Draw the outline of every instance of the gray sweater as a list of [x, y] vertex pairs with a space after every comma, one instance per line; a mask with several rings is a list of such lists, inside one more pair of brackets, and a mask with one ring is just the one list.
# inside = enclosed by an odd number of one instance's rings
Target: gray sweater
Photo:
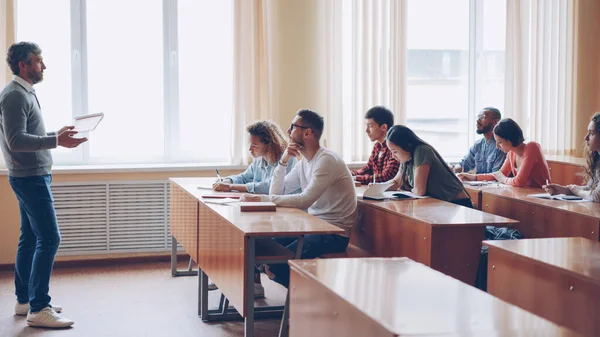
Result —
[[25, 87], [13, 80], [0, 93], [0, 144], [9, 175], [16, 177], [24, 177], [50, 174], [53, 161], [49, 150], [57, 147], [57, 138], [54, 132], [46, 133], [45, 127], [42, 118], [40, 107], [34, 93], [28, 91]]

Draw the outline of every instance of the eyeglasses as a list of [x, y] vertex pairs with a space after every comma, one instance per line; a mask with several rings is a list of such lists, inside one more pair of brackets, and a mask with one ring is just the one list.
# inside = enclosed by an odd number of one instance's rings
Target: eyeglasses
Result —
[[294, 128], [295, 127], [305, 129], [309, 129], [310, 127], [303, 126], [292, 123], [290, 126], [290, 130], [293, 130]]

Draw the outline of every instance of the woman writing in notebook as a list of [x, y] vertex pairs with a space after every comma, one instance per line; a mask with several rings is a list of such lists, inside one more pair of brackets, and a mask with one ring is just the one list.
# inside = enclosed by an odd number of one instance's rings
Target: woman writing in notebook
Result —
[[[218, 181], [213, 184], [213, 190], [224, 192], [235, 191], [260, 194], [269, 194], [270, 182], [272, 177], [273, 171], [278, 164], [280, 158], [288, 145], [286, 140], [280, 127], [275, 124], [268, 121], [259, 121], [248, 126], [246, 130], [249, 134], [249, 151], [254, 159], [250, 166], [241, 174], [225, 178], [221, 181]], [[293, 156], [288, 163], [286, 171], [289, 172], [297, 161]]]
[[588, 126], [588, 131], [585, 138], [585, 145], [587, 156], [587, 164], [585, 169], [585, 173], [587, 184], [583, 186], [573, 185], [562, 186], [557, 184], [549, 184], [543, 187], [549, 194], [554, 195], [558, 194], [575, 195], [594, 202], [600, 202], [600, 116], [600, 112], [596, 112], [593, 116]]
[[500, 170], [489, 174], [472, 174], [462, 173], [458, 175], [462, 180], [473, 181], [496, 181], [510, 186], [521, 187], [541, 187], [546, 184], [550, 179], [550, 174], [548, 165], [542, 153], [541, 146], [535, 142], [531, 142], [525, 143], [523, 133], [518, 124], [509, 117], [498, 122], [493, 131], [497, 147], [508, 154]]
[[409, 190], [420, 196], [428, 196], [472, 208], [473, 206], [470, 198], [460, 181], [447, 165], [443, 159], [433, 147], [421, 139], [408, 127], [401, 125], [394, 125], [388, 132], [386, 138], [388, 147], [396, 160], [402, 164], [397, 176], [391, 180], [395, 183], [390, 189], [400, 189]]

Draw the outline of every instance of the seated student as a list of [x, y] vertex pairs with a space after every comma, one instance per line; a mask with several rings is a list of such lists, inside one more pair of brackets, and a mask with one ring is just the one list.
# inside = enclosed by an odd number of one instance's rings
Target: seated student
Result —
[[[541, 187], [547, 183], [545, 182], [550, 180], [550, 174], [548, 165], [542, 153], [541, 147], [538, 143], [534, 142], [525, 143], [522, 130], [514, 120], [508, 118], [500, 121], [494, 129], [494, 135], [497, 145], [503, 152], [507, 153], [507, 157], [500, 170], [489, 174], [475, 174], [459, 173], [460, 179], [471, 181], [475, 180], [490, 181], [496, 180], [501, 183], [512, 186], [519, 187]], [[512, 174], [513, 178], [508, 177]]]
[[383, 182], [392, 179], [397, 173], [399, 168], [399, 164], [392, 155], [386, 144], [386, 135], [389, 128], [393, 126], [394, 122], [394, 117], [392, 112], [386, 108], [381, 106], [376, 106], [367, 111], [365, 115], [366, 123], [366, 132], [370, 140], [375, 143], [367, 164], [362, 169], [350, 171], [352, 175], [355, 176], [355, 180], [363, 184], [368, 184], [374, 182]]
[[587, 165], [585, 171], [587, 182], [588, 183], [584, 186], [573, 185], [563, 186], [556, 184], [549, 184], [542, 187], [551, 195], [559, 194], [576, 195], [588, 200], [595, 202], [600, 202], [600, 130], [600, 112], [596, 112], [593, 116], [588, 126], [588, 132], [585, 138], [587, 157]]
[[[287, 131], [291, 141], [281, 159], [278, 167], [275, 168], [271, 184], [270, 195], [258, 196], [246, 194], [242, 196], [241, 201], [271, 201], [278, 206], [299, 208], [305, 210], [310, 214], [339, 227], [345, 231], [345, 235], [305, 235], [301, 258], [315, 258], [323, 254], [344, 252], [348, 244], [351, 230], [356, 221], [357, 207], [357, 201], [354, 184], [350, 172], [342, 158], [331, 150], [320, 146], [319, 141], [324, 128], [323, 118], [318, 114], [310, 110], [299, 110]], [[266, 267], [265, 271], [271, 279], [287, 287], [289, 283], [289, 266], [285, 264], [274, 264]], [[296, 252], [297, 240], [276, 239], [291, 250]], [[291, 158], [303, 156], [287, 176], [285, 172]], [[298, 189], [302, 190], [299, 194], [286, 195]]]
[[470, 197], [460, 181], [447, 165], [439, 153], [430, 145], [421, 139], [408, 127], [401, 125], [395, 125], [387, 132], [387, 143], [394, 156], [402, 164], [402, 168], [393, 180], [394, 184], [390, 189], [409, 189], [414, 193], [421, 196], [428, 196], [472, 208], [473, 206]]
[[[254, 159], [245, 172], [238, 175], [228, 177], [213, 184], [213, 189], [216, 191], [228, 192], [233, 190], [259, 194], [269, 194], [270, 183], [273, 172], [288, 144], [280, 127], [277, 125], [268, 121], [258, 121], [248, 126], [246, 129], [249, 134], [250, 147], [249, 148], [250, 153]], [[287, 166], [286, 173], [290, 171], [296, 163], [296, 159], [292, 158]]]
[[[241, 174], [224, 178], [224, 180], [213, 184], [213, 190], [228, 192], [233, 190], [259, 194], [268, 194], [273, 171], [277, 166], [280, 159], [288, 144], [279, 126], [268, 121], [258, 121], [248, 126], [246, 129], [249, 134], [250, 145], [249, 150], [254, 159], [250, 166]], [[254, 293], [256, 298], [260, 298], [264, 297], [264, 288], [261, 282], [260, 273], [257, 273], [255, 277]], [[288, 173], [296, 163], [296, 159], [292, 158], [288, 163], [285, 173]], [[211, 282], [208, 287], [210, 291], [218, 289], [216, 285]]]
[[493, 130], [495, 126], [501, 119], [501, 114], [498, 109], [491, 107], [486, 107], [478, 115], [476, 132], [484, 137], [476, 141], [467, 154], [457, 165], [451, 167], [455, 173], [468, 172], [474, 169], [478, 174], [487, 173], [498, 171], [506, 158], [506, 154], [497, 148], [495, 139], [493, 135]]

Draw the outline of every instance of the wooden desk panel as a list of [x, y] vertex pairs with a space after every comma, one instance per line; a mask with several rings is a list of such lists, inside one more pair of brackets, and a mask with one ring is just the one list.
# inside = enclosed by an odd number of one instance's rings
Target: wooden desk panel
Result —
[[520, 222], [517, 227], [526, 238], [563, 237], [583, 237], [598, 241], [600, 229], [600, 205], [596, 203], [575, 203], [563, 201], [549, 200], [527, 197], [528, 194], [543, 193], [542, 189], [505, 187], [483, 187], [482, 211], [516, 219]]
[[515, 336], [514, 332], [533, 332], [529, 336], [577, 336], [550, 322], [422, 265], [405, 258], [385, 259], [374, 258], [370, 259], [321, 259], [309, 261], [290, 261], [291, 270], [290, 307], [290, 336], [325, 336]]
[[481, 188], [476, 186], [467, 185], [463, 184], [464, 187], [470, 195], [474, 208], [478, 210], [482, 210], [482, 192]]
[[558, 324], [565, 326], [586, 336], [600, 336], [600, 264], [600, 243], [582, 238], [556, 238], [554, 239], [535, 239], [485, 242], [489, 247], [488, 292], [493, 295]]
[[382, 201], [358, 200], [359, 219], [351, 235], [351, 243], [373, 256], [382, 257], [407, 257], [474, 286], [484, 232], [487, 225], [514, 225], [518, 221], [482, 212], [432, 198], [418, 200]]
[[170, 184], [170, 230], [172, 234], [194, 261], [198, 261], [198, 203], [197, 199], [188, 193], [176, 184], [172, 182]]
[[244, 287], [246, 279], [244, 257], [245, 259], [246, 241], [245, 234], [223, 218], [204, 203], [199, 202], [199, 235], [198, 252], [199, 256], [198, 265], [211, 279], [225, 295], [240, 314], [244, 317], [246, 316], [244, 301]]
[[580, 185], [584, 185], [584, 175], [585, 159], [581, 158], [554, 156], [546, 156], [553, 184], [554, 183], [565, 185], [573, 184]]

